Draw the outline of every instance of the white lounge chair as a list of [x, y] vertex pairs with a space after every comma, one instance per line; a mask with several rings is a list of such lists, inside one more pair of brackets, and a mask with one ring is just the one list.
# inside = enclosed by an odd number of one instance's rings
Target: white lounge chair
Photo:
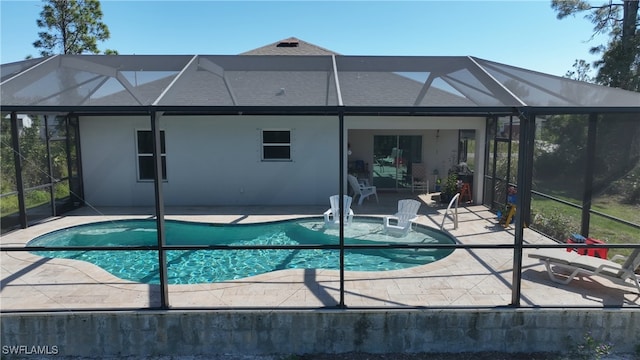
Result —
[[[640, 276], [635, 273], [636, 269], [640, 266], [640, 249], [634, 249], [630, 256], [626, 258], [620, 255], [616, 255], [610, 260], [585, 255], [581, 255], [574, 251], [568, 252], [563, 249], [539, 249], [528, 254], [529, 257], [537, 259], [544, 264], [551, 280], [557, 283], [563, 284], [567, 284], [573, 280], [576, 276], [584, 275], [589, 276], [601, 276], [617, 284], [629, 286], [635, 286], [640, 294]], [[614, 262], [619, 259], [626, 259], [622, 265], [616, 262]], [[557, 269], [563, 269], [566, 273], [553, 271]]]
[[359, 197], [358, 205], [361, 205], [364, 199], [368, 198], [369, 196], [374, 195], [378, 203], [378, 200], [376, 186], [367, 186], [363, 184], [359, 183], [358, 179], [352, 175], [348, 175], [348, 181], [354, 192], [354, 198]]
[[398, 148], [394, 147], [391, 152], [387, 157], [383, 158], [380, 159], [380, 164], [385, 165], [387, 165], [396, 166], [398, 162], [402, 157], [403, 150]]
[[[330, 227], [338, 227], [340, 224], [340, 195], [334, 195], [330, 197], [330, 202], [331, 208], [324, 212], [324, 220], [325, 226]], [[344, 220], [345, 226], [349, 226], [352, 222], [354, 214], [353, 210], [350, 208], [352, 203], [352, 197], [344, 195], [343, 200], [343, 208], [345, 212]]]
[[413, 221], [419, 217], [417, 213], [421, 204], [419, 201], [411, 199], [398, 200], [398, 212], [393, 215], [385, 216], [383, 226], [385, 233], [397, 235], [406, 236], [410, 230]]

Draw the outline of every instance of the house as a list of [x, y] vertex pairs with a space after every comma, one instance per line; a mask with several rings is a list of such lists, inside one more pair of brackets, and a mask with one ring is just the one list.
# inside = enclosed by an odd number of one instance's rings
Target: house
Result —
[[640, 112], [640, 94], [567, 79], [468, 56], [343, 56], [293, 37], [238, 55], [59, 55], [2, 65], [1, 101], [3, 115], [17, 119], [22, 113], [64, 123], [73, 134], [71, 150], [80, 161], [73, 163], [69, 179], [72, 195], [91, 206], [150, 206], [156, 202], [153, 136], [162, 139], [158, 158], [162, 164], [160, 192], [165, 205], [326, 205], [328, 196], [340, 192], [340, 178], [356, 162], [366, 168], [358, 173], [383, 191], [409, 191], [412, 163], [424, 163], [430, 173], [442, 176], [461, 161], [470, 162], [473, 170], [473, 196], [476, 203], [487, 202], [484, 181], [487, 162], [488, 124], [492, 118], [515, 119], [519, 129], [538, 114], [559, 113]]

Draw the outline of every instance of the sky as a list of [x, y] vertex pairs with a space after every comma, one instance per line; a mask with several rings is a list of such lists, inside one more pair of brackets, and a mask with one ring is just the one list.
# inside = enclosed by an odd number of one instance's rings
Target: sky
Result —
[[[593, 25], [581, 15], [558, 20], [549, 0], [455, 1], [302, 1], [237, 1], [102, 0], [103, 20], [110, 30], [111, 38], [98, 44], [99, 50], [114, 49], [120, 54], [171, 54], [234, 55], [291, 37], [297, 38], [343, 55], [458, 56], [471, 56], [559, 76], [564, 76], [578, 58], [592, 62], [599, 57], [588, 52], [590, 48], [607, 42], [607, 37], [603, 35], [593, 38]], [[0, 0], [0, 60], [2, 64], [23, 60], [29, 55], [39, 57], [39, 51], [32, 46], [41, 29], [35, 24], [43, 5], [42, 1], [20, 0]]]

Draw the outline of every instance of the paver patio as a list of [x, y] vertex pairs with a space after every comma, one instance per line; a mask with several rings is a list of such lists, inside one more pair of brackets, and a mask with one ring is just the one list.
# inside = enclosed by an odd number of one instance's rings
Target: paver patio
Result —
[[[345, 272], [344, 303], [348, 308], [477, 307], [507, 306], [511, 303], [513, 249], [458, 249], [445, 258], [433, 263], [402, 270], [378, 272]], [[128, 309], [160, 306], [159, 286], [136, 283], [120, 279], [94, 265], [78, 260], [45, 258], [25, 252], [1, 252], [1, 311], [97, 309]], [[217, 283], [189, 285], [169, 285], [169, 301], [172, 308], [311, 308], [336, 306], [339, 302], [340, 279], [338, 270], [304, 269], [282, 270], [242, 279]], [[619, 286], [598, 277], [578, 278], [566, 286], [551, 282], [543, 266], [525, 255], [529, 250], [525, 249], [522, 274], [521, 303], [522, 307], [555, 306], [601, 307], [608, 306], [640, 306], [640, 296], [633, 287]], [[326, 207], [273, 207], [249, 207], [175, 207], [166, 209], [166, 218], [200, 222], [249, 223], [304, 216], [320, 216]], [[2, 246], [20, 246], [37, 236], [54, 230], [79, 224], [108, 220], [151, 217], [155, 211], [151, 208], [106, 208], [94, 209], [87, 207], [28, 228], [2, 235]], [[506, 229], [497, 223], [496, 216], [483, 205], [460, 204], [459, 213], [459, 228], [454, 230], [451, 222], [445, 222], [445, 229], [463, 244], [513, 244], [514, 228]], [[380, 204], [367, 199], [362, 206], [353, 206], [356, 215], [381, 216], [393, 213], [398, 199], [412, 196], [407, 194], [380, 194]], [[418, 223], [436, 228], [440, 226], [445, 209], [444, 205], [434, 202], [429, 195], [420, 195], [423, 202]], [[552, 244], [551, 240], [529, 229], [525, 229], [525, 242], [529, 244]]]

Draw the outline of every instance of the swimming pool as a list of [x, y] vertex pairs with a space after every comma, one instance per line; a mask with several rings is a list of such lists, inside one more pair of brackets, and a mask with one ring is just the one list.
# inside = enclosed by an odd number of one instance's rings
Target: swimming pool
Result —
[[[339, 269], [339, 249], [286, 249], [214, 250], [167, 250], [168, 284], [192, 284], [218, 282], [243, 278], [284, 269]], [[322, 218], [305, 218], [292, 220], [253, 224], [211, 224], [166, 220], [165, 225], [166, 245], [204, 245], [255, 246], [314, 244], [339, 244], [339, 229], [325, 228]], [[95, 223], [63, 229], [37, 237], [28, 243], [27, 247], [101, 246], [156, 246], [157, 242], [155, 220], [124, 220]], [[129, 250], [119, 251], [95, 250], [91, 251], [36, 251], [32, 253], [45, 257], [74, 259], [90, 262], [120, 278], [142, 283], [159, 284], [158, 257], [156, 250]], [[433, 262], [448, 256], [454, 249], [345, 249], [345, 271], [382, 271], [403, 269]], [[382, 219], [366, 218], [356, 218], [351, 226], [345, 227], [345, 244], [382, 244], [396, 243], [453, 244], [454, 240], [446, 233], [422, 226], [417, 226], [406, 237], [398, 238], [383, 234]]]

